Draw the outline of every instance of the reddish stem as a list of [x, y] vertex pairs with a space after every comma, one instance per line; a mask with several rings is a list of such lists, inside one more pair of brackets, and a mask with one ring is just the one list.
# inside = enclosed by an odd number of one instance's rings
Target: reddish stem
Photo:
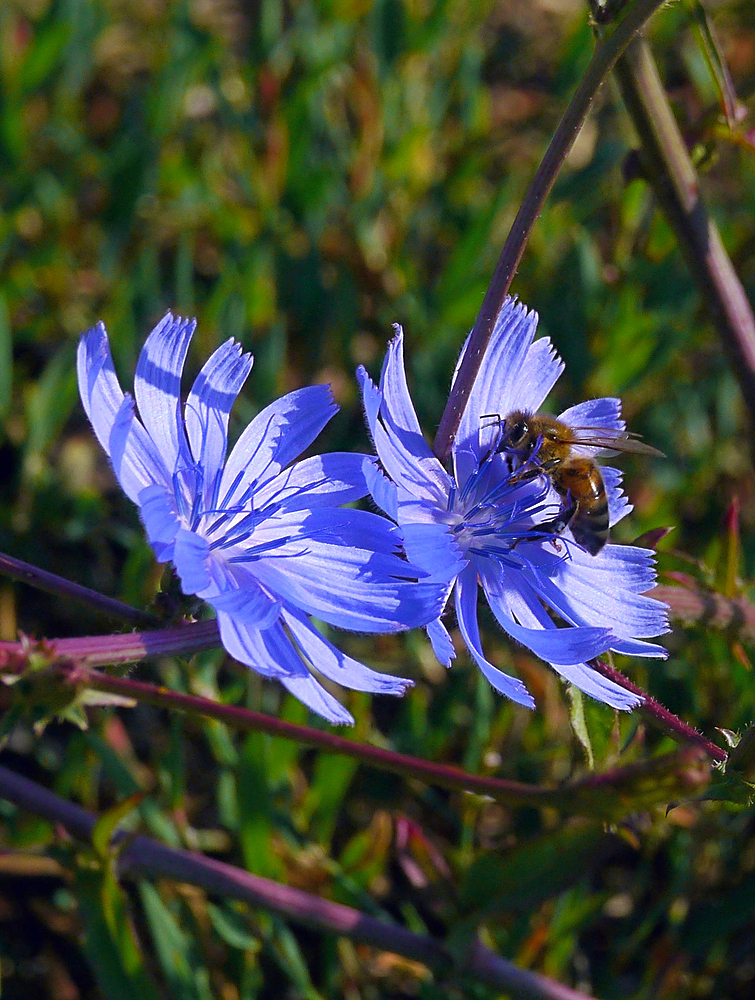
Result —
[[591, 666], [598, 672], [630, 691], [641, 696], [643, 700], [640, 710], [646, 716], [668, 732], [676, 739], [701, 749], [709, 757], [719, 763], [724, 763], [727, 759], [727, 752], [706, 739], [703, 735], [676, 716], [610, 664], [597, 659], [590, 662]]

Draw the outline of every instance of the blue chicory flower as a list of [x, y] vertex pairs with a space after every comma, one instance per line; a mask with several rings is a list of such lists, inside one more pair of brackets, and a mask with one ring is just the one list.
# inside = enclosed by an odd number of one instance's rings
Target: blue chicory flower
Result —
[[[609, 543], [595, 556], [578, 547], [568, 528], [554, 536], [552, 524], [564, 505], [546, 475], [522, 476], [500, 450], [503, 419], [512, 412], [537, 413], [564, 368], [547, 337], [534, 340], [538, 316], [508, 297], [500, 312], [452, 448], [453, 474], [448, 473], [425, 442], [406, 384], [401, 327], [388, 348], [378, 389], [362, 368], [357, 373], [362, 387], [367, 421], [386, 477], [378, 470], [368, 470], [374, 501], [402, 528], [408, 558], [453, 589], [459, 630], [472, 656], [492, 686], [516, 702], [533, 708], [534, 701], [522, 682], [495, 667], [483, 655], [477, 617], [478, 582], [497, 621], [509, 636], [552, 665], [562, 677], [599, 701], [628, 711], [643, 699], [596, 672], [585, 662], [608, 650], [641, 656], [664, 657], [666, 650], [645, 640], [668, 631], [665, 605], [645, 595], [655, 582], [653, 552], [643, 548]], [[604, 398], [575, 405], [557, 417], [579, 436], [623, 434], [619, 400]], [[616, 469], [600, 466], [607, 492], [611, 526], [632, 510], [620, 488], [621, 475]], [[427, 628], [437, 658], [448, 667], [454, 654], [450, 636], [439, 618]], [[583, 455], [593, 457], [599, 449], [579, 446]]]
[[332, 453], [290, 464], [310, 444], [337, 410], [327, 386], [319, 385], [292, 391], [261, 411], [241, 435], [226, 461], [229, 412], [252, 366], [252, 358], [231, 338], [213, 353], [196, 378], [182, 412], [181, 376], [195, 322], [167, 314], [150, 334], [140, 354], [135, 377], [135, 400], [121, 390], [114, 368], [105, 327], [101, 322], [81, 337], [78, 353], [78, 380], [84, 408], [126, 494], [136, 504], [158, 561], [173, 563], [185, 594], [200, 596], [216, 610], [222, 644], [231, 656], [267, 677], [274, 678], [317, 713], [334, 723], [352, 723], [351, 714], [313, 677], [310, 668], [350, 689], [400, 695], [412, 681], [378, 673], [339, 651], [311, 624], [310, 615], [337, 627], [366, 632], [390, 632], [424, 624], [440, 612], [443, 590], [407, 563], [400, 549], [401, 536], [395, 526], [377, 514], [338, 506], [367, 494], [365, 474], [375, 460], [360, 454]]

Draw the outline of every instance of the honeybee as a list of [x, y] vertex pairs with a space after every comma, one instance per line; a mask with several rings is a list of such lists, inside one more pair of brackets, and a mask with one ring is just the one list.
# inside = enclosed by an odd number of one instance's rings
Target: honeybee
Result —
[[605, 484], [599, 467], [594, 458], [573, 452], [576, 446], [663, 457], [663, 453], [643, 443], [630, 434], [608, 428], [572, 427], [551, 416], [514, 411], [502, 420], [502, 432], [496, 451], [519, 460], [520, 466], [531, 463], [530, 468], [522, 471], [522, 480], [545, 473], [564, 503], [561, 513], [547, 526], [555, 535], [569, 526], [576, 542], [594, 557], [602, 550], [609, 537], [609, 508]]

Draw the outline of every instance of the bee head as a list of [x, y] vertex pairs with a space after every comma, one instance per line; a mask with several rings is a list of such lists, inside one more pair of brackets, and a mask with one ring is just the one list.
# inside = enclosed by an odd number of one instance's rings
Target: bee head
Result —
[[531, 442], [530, 428], [527, 415], [517, 410], [505, 418], [503, 425], [503, 431], [498, 451], [518, 453], [523, 458], [526, 454]]

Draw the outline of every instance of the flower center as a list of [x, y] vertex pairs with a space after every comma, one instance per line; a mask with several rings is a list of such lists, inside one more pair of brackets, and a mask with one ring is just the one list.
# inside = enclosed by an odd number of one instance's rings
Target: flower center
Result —
[[555, 545], [559, 545], [552, 523], [559, 513], [561, 506], [553, 501], [550, 483], [546, 474], [532, 475], [520, 468], [512, 472], [507, 461], [500, 455], [489, 455], [471, 474], [462, 487], [454, 486], [450, 491], [446, 519], [455, 535], [461, 551], [466, 555], [491, 557], [497, 561], [510, 562], [514, 550], [520, 543], [550, 541]]

